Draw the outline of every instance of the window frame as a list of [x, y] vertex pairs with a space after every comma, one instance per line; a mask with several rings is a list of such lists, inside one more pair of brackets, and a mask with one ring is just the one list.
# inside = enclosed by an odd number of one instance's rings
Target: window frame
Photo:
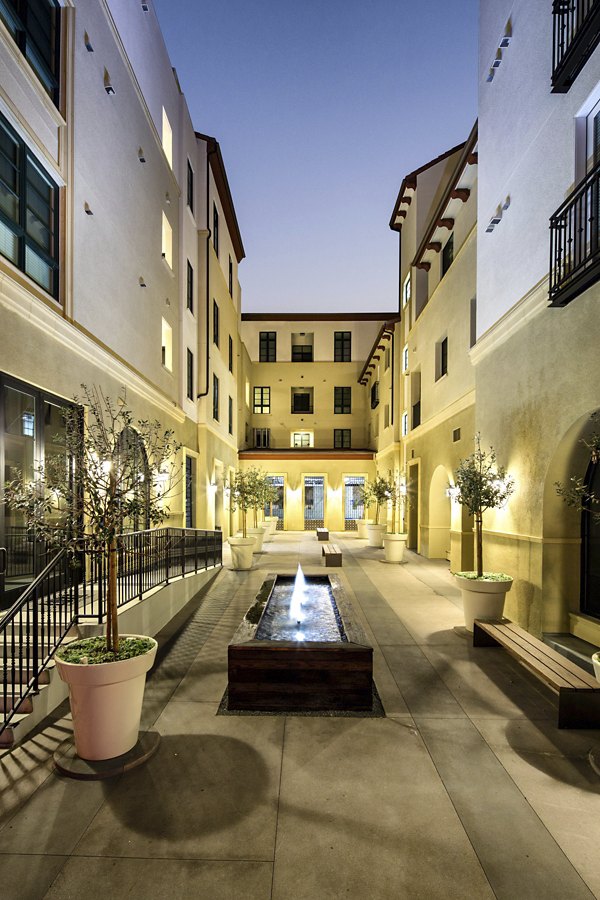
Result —
[[440, 255], [441, 257], [441, 273], [440, 277], [442, 278], [446, 275], [454, 260], [454, 234], [452, 231], [443, 247]]
[[233, 262], [230, 254], [228, 258], [229, 259], [228, 268], [228, 287], [230, 296], [233, 298]]
[[212, 396], [213, 402], [212, 404], [213, 408], [213, 419], [218, 422], [220, 421], [219, 396], [219, 379], [217, 375], [213, 372], [213, 392], [212, 390], [213, 398]]
[[217, 257], [219, 257], [219, 213], [215, 202], [213, 200], [213, 224], [212, 241], [214, 250]]
[[351, 414], [352, 408], [352, 391], [351, 386], [334, 386], [334, 414], [338, 415], [347, 415]]
[[277, 352], [277, 331], [259, 331], [259, 362], [276, 362]]
[[412, 292], [411, 279], [412, 274], [410, 270], [409, 271], [403, 282], [402, 289], [402, 306], [403, 310], [410, 302]]
[[[20, 12], [13, 8], [7, 9], [5, 4], [2, 5], [4, 14], [0, 10], [0, 19], [4, 24], [20, 52], [34, 73], [45, 93], [49, 96], [56, 107], [60, 109], [61, 53], [61, 32], [62, 8], [56, 0], [46, 0], [49, 9], [53, 10], [55, 15], [53, 39], [48, 36], [48, 55], [44, 58], [44, 50], [35, 39], [28, 25], [30, 0], [21, 0], [21, 8]], [[27, 53], [31, 47], [33, 52]], [[38, 24], [39, 19], [34, 16]]]
[[352, 350], [352, 331], [334, 331], [334, 362], [351, 362]]
[[186, 306], [188, 311], [194, 316], [194, 269], [189, 259], [187, 259], [186, 291]]
[[333, 443], [334, 449], [351, 449], [351, 428], [336, 428], [334, 431], [334, 441]]
[[228, 433], [233, 436], [233, 399], [229, 394], [228, 399]]
[[233, 340], [231, 335], [228, 335], [228, 368], [229, 372], [233, 374]]
[[186, 348], [186, 395], [188, 400], [193, 401], [194, 399], [194, 353], [188, 348]]
[[253, 414], [270, 414], [271, 397], [270, 394], [270, 386], [254, 386], [253, 391]]
[[217, 301], [213, 297], [213, 342], [218, 349], [220, 345], [220, 312], [219, 307]]
[[187, 170], [186, 193], [187, 206], [192, 214], [194, 214], [194, 171], [188, 157], [187, 162]]

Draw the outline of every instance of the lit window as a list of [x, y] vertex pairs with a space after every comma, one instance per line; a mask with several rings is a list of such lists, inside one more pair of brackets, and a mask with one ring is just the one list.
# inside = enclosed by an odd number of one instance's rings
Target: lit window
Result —
[[173, 260], [172, 253], [172, 228], [164, 211], [162, 214], [162, 256], [171, 269], [172, 267]]
[[411, 298], [411, 276], [410, 271], [403, 284], [402, 297], [402, 306], [405, 307], [409, 302]]
[[296, 448], [303, 447], [312, 447], [312, 434], [308, 432], [297, 432], [292, 434], [292, 446]]
[[164, 152], [168, 162], [172, 169], [173, 161], [173, 139], [171, 126], [166, 112], [163, 106], [162, 113], [162, 143]]
[[163, 317], [162, 322], [162, 364], [170, 371], [172, 371], [172, 329], [168, 322]]
[[270, 414], [270, 387], [254, 387], [254, 413], [259, 414]]

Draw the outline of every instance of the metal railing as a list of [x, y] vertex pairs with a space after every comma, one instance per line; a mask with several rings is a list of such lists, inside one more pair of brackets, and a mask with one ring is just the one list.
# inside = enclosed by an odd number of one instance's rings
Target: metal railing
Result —
[[550, 218], [550, 254], [549, 296], [552, 306], [563, 306], [600, 278], [599, 216], [600, 212], [600, 164], [598, 163]]
[[567, 92], [577, 76], [595, 48], [600, 37], [600, 0], [554, 0], [552, 9], [553, 19], [553, 60], [552, 83], [554, 92]]
[[[30, 695], [38, 691], [40, 674], [72, 627], [82, 621], [103, 621], [106, 613], [108, 570], [106, 553], [84, 547], [74, 556], [62, 549], [26, 589], [16, 602], [0, 620], [0, 644], [2, 648], [0, 734]], [[118, 542], [117, 600], [119, 609], [154, 588], [169, 584], [174, 579], [222, 565], [222, 532], [177, 528], [162, 528], [119, 535]]]

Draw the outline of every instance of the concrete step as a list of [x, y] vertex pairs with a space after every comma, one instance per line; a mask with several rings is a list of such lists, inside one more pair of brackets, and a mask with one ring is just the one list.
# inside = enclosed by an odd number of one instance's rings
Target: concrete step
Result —
[[[24, 665], [19, 669], [18, 661], [15, 661], [14, 678], [19, 679], [19, 683], [27, 683], [33, 676], [34, 671], [32, 667], [28, 665]], [[7, 683], [12, 683], [13, 679], [13, 670], [11, 664], [12, 660], [8, 660], [5, 665], [0, 665], [0, 690], [6, 678]], [[50, 668], [54, 667], [54, 663], [52, 660], [48, 665], [39, 675], [38, 684], [48, 684], [50, 679]]]
[[29, 718], [29, 713], [18, 713], [13, 716], [10, 725], [0, 731], [0, 750], [4, 750], [11, 749], [15, 744], [18, 739], [19, 732], [22, 728]]
[[7, 694], [6, 699], [1, 692], [0, 695], [0, 713], [8, 712], [18, 707], [19, 713], [31, 713], [33, 710], [33, 697], [30, 695], [23, 700], [20, 699], [20, 694]]

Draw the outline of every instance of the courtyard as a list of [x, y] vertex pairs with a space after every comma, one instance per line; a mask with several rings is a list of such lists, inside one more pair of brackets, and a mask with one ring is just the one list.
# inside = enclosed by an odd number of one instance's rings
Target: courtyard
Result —
[[555, 698], [501, 649], [473, 648], [462, 630], [461, 600], [444, 561], [425, 559], [407, 551], [403, 566], [383, 565], [380, 553], [348, 533], [333, 536], [343, 551], [343, 567], [336, 570], [374, 649], [374, 679], [386, 716], [219, 714], [227, 684], [227, 644], [269, 572], [292, 573], [300, 562], [306, 573], [322, 573], [319, 545], [311, 532], [279, 532], [248, 572], [231, 571], [227, 560], [205, 592], [193, 599], [163, 635], [157, 663], [147, 682], [142, 727], [160, 732], [160, 749], [144, 766], [119, 778], [92, 782], [76, 781], [55, 774], [51, 756], [71, 732], [67, 704], [13, 752], [0, 754], [0, 868], [4, 900], [84, 897], [192, 898], [266, 900], [467, 898], [588, 898], [600, 896], [598, 799], [600, 780], [587, 756], [600, 742], [600, 731], [557, 730]]

